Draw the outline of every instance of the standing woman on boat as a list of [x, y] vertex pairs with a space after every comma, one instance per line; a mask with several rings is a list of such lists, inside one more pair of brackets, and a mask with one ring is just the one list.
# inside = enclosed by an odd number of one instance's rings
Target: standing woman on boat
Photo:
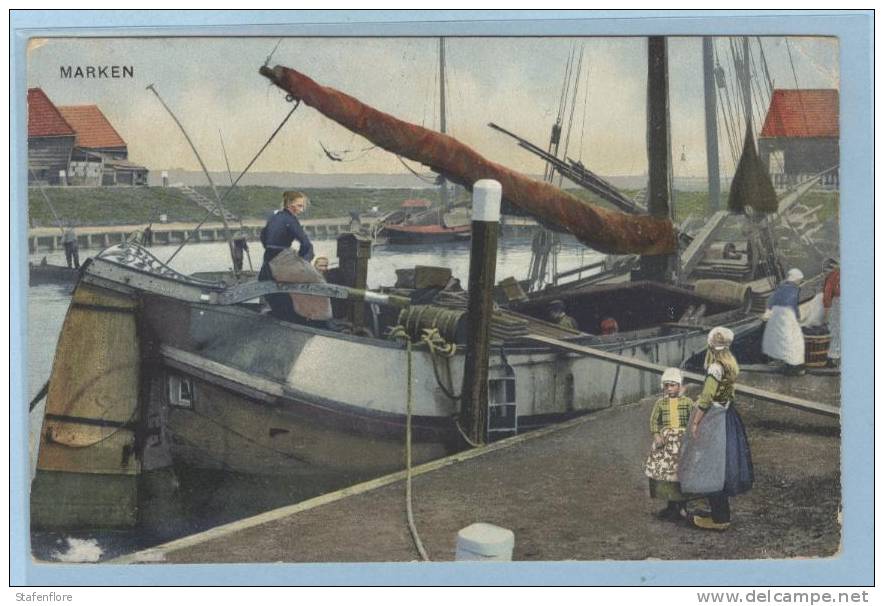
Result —
[[[743, 423], [734, 405], [735, 384], [739, 373], [739, 367], [730, 349], [734, 336], [732, 331], [724, 327], [716, 327], [711, 330], [707, 339], [708, 347], [705, 361], [706, 375], [703, 387], [690, 421], [690, 438], [695, 463], [698, 457], [719, 463], [706, 469], [708, 483], [715, 488], [706, 494], [711, 510], [709, 515], [694, 514], [690, 520], [694, 526], [703, 529], [724, 531], [729, 527], [731, 518], [729, 498], [748, 491], [754, 483], [754, 473], [748, 441]], [[687, 483], [683, 467], [679, 469], [683, 489], [691, 488], [693, 483]], [[724, 475], [720, 474], [722, 457]]]
[[[299, 243], [298, 255], [308, 262], [313, 260], [314, 256], [312, 243], [297, 218], [309, 205], [309, 199], [305, 194], [295, 191], [286, 191], [283, 195], [282, 209], [271, 216], [260, 235], [261, 242], [265, 249], [262, 266], [258, 276], [258, 281], [270, 281], [274, 280], [269, 263], [279, 254], [290, 247], [296, 239]], [[296, 313], [290, 296], [285, 293], [276, 293], [265, 296], [275, 317], [292, 322], [304, 323], [306, 320]]]

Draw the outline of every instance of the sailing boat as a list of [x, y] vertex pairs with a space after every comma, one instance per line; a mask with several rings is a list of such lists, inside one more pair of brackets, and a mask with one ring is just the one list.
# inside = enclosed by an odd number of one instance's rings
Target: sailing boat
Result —
[[[464, 209], [453, 210], [450, 202], [448, 184], [444, 176], [440, 174], [437, 180], [440, 194], [440, 206], [436, 208], [431, 207], [414, 213], [415, 205], [413, 200], [407, 200], [401, 209], [389, 217], [384, 223], [379, 235], [386, 238], [389, 244], [430, 244], [470, 240], [470, 216]], [[445, 49], [444, 37], [439, 39], [440, 120], [440, 132], [446, 134]]]

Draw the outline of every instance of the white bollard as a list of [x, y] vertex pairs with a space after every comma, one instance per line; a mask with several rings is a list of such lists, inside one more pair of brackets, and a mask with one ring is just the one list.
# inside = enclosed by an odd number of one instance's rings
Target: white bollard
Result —
[[474, 182], [472, 196], [472, 221], [492, 222], [497, 223], [500, 219], [500, 208], [502, 193], [502, 187], [500, 183], [494, 180], [488, 179], [484, 179]]
[[486, 523], [475, 523], [458, 531], [455, 559], [457, 561], [511, 561], [514, 544], [514, 533], [510, 530], [494, 525]]

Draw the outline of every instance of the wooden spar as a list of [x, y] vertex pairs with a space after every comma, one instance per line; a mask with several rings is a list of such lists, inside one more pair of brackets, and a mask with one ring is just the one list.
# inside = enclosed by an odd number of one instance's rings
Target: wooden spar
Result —
[[[556, 347], [569, 352], [609, 361], [640, 370], [660, 374], [665, 370], [664, 366], [646, 361], [556, 339], [537, 334], [529, 334], [523, 338], [545, 345]], [[735, 392], [748, 397], [786, 406], [807, 412], [833, 417], [840, 417], [840, 409], [834, 406], [739, 384], [735, 386]], [[705, 376], [697, 373], [682, 371], [684, 381], [702, 384], [705, 380]]]
[[425, 165], [469, 189], [480, 179], [494, 179], [502, 184], [504, 198], [514, 205], [570, 232], [585, 244], [600, 252], [617, 254], [636, 253], [651, 255], [673, 254], [677, 248], [675, 232], [670, 219], [647, 216], [633, 216], [591, 205], [549, 184], [536, 181], [489, 160], [453, 138], [401, 120], [375, 109], [344, 93], [318, 84], [300, 72], [281, 66], [270, 68], [264, 65], [259, 72], [280, 88], [353, 132], [366, 138], [379, 147]]

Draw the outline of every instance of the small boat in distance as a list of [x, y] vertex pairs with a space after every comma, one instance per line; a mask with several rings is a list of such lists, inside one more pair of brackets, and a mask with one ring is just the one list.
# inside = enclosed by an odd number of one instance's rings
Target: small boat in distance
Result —
[[433, 208], [431, 201], [422, 199], [410, 199], [404, 201], [399, 209], [386, 218], [379, 233], [380, 237], [386, 237], [389, 244], [426, 244], [469, 240], [471, 232], [469, 215], [467, 209], [456, 209], [446, 212], [440, 208]]

